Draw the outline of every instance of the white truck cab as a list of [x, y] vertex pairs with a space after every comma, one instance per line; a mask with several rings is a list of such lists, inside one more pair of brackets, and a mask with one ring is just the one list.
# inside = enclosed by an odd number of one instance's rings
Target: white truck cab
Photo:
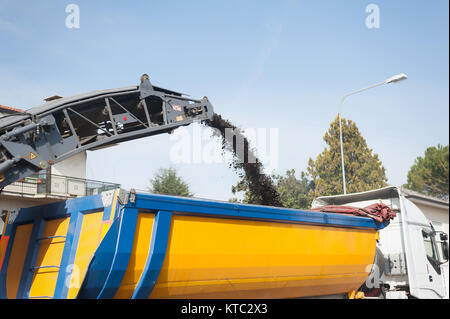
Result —
[[405, 197], [400, 188], [393, 186], [371, 191], [351, 194], [319, 197], [313, 201], [312, 207], [328, 205], [345, 205], [357, 207], [365, 207], [380, 201], [389, 206], [397, 215], [386, 228], [380, 230], [380, 239], [377, 246], [377, 255], [373, 264], [377, 267], [372, 267], [371, 280], [366, 281], [366, 286], [377, 289], [380, 293], [379, 295], [388, 298], [409, 298], [440, 299], [449, 298], [448, 277], [448, 266], [444, 267], [448, 260], [448, 234], [436, 230], [420, 209], [412, 202]]

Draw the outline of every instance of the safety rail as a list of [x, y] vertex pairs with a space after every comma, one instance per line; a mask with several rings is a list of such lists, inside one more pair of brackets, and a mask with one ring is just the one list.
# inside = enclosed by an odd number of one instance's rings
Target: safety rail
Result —
[[100, 181], [78, 178], [59, 175], [42, 173], [40, 174], [36, 174], [6, 186], [1, 193], [6, 194], [35, 197], [59, 197], [68, 198], [95, 195], [105, 191], [120, 188], [120, 184], [104, 182]]

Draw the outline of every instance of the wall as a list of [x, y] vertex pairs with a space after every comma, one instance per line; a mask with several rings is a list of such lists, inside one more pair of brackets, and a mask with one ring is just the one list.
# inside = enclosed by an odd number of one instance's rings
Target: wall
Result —
[[442, 229], [435, 229], [440, 230], [445, 232], [449, 235], [449, 208], [439, 207], [435, 205], [426, 203], [415, 199], [409, 198], [424, 214], [429, 221], [434, 222], [434, 226], [441, 224]]
[[84, 179], [86, 178], [86, 167], [87, 155], [86, 150], [65, 160], [52, 166], [51, 169], [51, 174], [64, 176], [73, 177]]

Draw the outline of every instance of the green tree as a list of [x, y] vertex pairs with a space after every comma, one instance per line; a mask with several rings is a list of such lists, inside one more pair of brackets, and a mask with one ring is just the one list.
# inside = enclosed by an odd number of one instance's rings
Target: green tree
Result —
[[444, 199], [449, 199], [449, 146], [443, 146], [439, 144], [437, 147], [430, 147], [426, 149], [424, 157], [417, 157], [414, 163], [409, 170], [407, 178], [407, 183], [403, 186], [406, 188], [423, 193], [427, 195], [433, 196]]
[[[290, 208], [304, 209], [310, 207], [311, 201], [309, 197], [309, 192], [313, 187], [313, 183], [307, 178], [305, 173], [301, 172], [299, 180], [295, 175], [295, 169], [286, 170], [286, 176], [272, 174], [270, 177], [273, 181], [280, 196], [283, 207]], [[244, 203], [259, 203], [260, 199], [259, 196], [254, 194], [249, 190], [247, 181], [244, 175], [242, 180], [232, 187], [232, 193], [236, 194], [239, 192], [244, 192], [244, 197], [242, 201]], [[237, 198], [231, 198], [229, 202], [238, 202]]]
[[[344, 159], [346, 178], [346, 187], [348, 193], [365, 191], [386, 186], [387, 179], [385, 174], [385, 170], [377, 154], [373, 154], [353, 121], [341, 118], [342, 124]], [[327, 145], [323, 152], [318, 155], [314, 162], [310, 157], [307, 169], [308, 177], [311, 178], [314, 184], [314, 189], [310, 191], [310, 196], [314, 197], [328, 195], [343, 194], [339, 125], [339, 120], [337, 116], [323, 138]]]
[[281, 202], [283, 203], [283, 206], [288, 208], [305, 209], [309, 208], [311, 205], [312, 198], [310, 198], [309, 194], [314, 188], [313, 182], [308, 179], [305, 172], [301, 172], [299, 180], [295, 175], [295, 169], [287, 170], [285, 176], [279, 175], [273, 176], [274, 180], [276, 181], [277, 189], [280, 195]]
[[[244, 197], [242, 201], [241, 202], [249, 204], [257, 204], [261, 202], [262, 200], [261, 196], [250, 191], [248, 184], [248, 181], [245, 175], [242, 178], [236, 185], [232, 186], [232, 194], [236, 194], [240, 192], [244, 192]], [[228, 202], [238, 202], [240, 201], [236, 198], [232, 198], [228, 200], [230, 201]]]
[[190, 193], [189, 186], [181, 177], [179, 177], [176, 168], [160, 168], [158, 171], [150, 181], [151, 186], [147, 189], [154, 193], [170, 195], [182, 196], [187, 197], [191, 197], [195, 194]]

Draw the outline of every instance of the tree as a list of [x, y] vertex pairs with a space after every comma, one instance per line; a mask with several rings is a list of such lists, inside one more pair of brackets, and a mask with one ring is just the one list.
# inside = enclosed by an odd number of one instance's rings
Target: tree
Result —
[[[281, 201], [285, 207], [294, 208], [309, 208], [313, 199], [318, 196], [343, 194], [342, 177], [342, 172], [340, 152], [339, 123], [337, 116], [323, 138], [328, 146], [317, 157], [315, 161], [310, 158], [306, 172], [301, 172], [299, 180], [295, 175], [295, 169], [288, 170], [285, 176], [275, 175], [271, 176], [280, 196]], [[347, 189], [349, 193], [365, 191], [386, 186], [386, 179], [385, 170], [377, 154], [373, 154], [372, 150], [368, 148], [367, 144], [354, 122], [342, 118], [344, 158], [345, 164]], [[244, 203], [253, 203], [258, 202], [258, 196], [249, 192], [248, 183], [245, 177], [232, 188], [233, 195], [244, 190]], [[236, 201], [234, 198], [229, 201]]]
[[[280, 195], [280, 199], [284, 207], [289, 208], [305, 209], [310, 207], [311, 200], [308, 195], [313, 186], [312, 182], [308, 180], [305, 173], [301, 172], [299, 180], [295, 175], [295, 169], [286, 170], [286, 176], [272, 174], [270, 177], [276, 187], [276, 189]], [[248, 183], [244, 175], [242, 180], [238, 182], [236, 186], [232, 186], [232, 193], [235, 194], [239, 192], [245, 192], [242, 202], [247, 203], [259, 203], [260, 199], [258, 195], [251, 192], [248, 187]], [[231, 198], [229, 202], [237, 202], [237, 198]]]
[[182, 196], [187, 197], [191, 197], [195, 194], [190, 193], [189, 186], [181, 177], [179, 177], [175, 168], [170, 168], [166, 169], [161, 167], [155, 175], [154, 178], [150, 180], [151, 186], [147, 189], [154, 193], [170, 195]]
[[281, 201], [284, 207], [291, 208], [302, 209], [306, 209], [310, 207], [312, 199], [309, 196], [310, 191], [314, 190], [314, 186], [313, 182], [308, 179], [305, 172], [301, 172], [300, 179], [297, 179], [295, 175], [295, 169], [290, 170], [286, 171], [286, 176], [277, 175], [273, 177], [276, 182], [278, 192], [279, 192]]
[[442, 147], [439, 143], [437, 147], [430, 147], [426, 149], [424, 157], [417, 157], [414, 163], [409, 170], [407, 178], [407, 184], [403, 185], [406, 188], [423, 193], [427, 195], [433, 196], [444, 199], [449, 199], [449, 146]]
[[[368, 148], [367, 143], [360, 133], [356, 125], [353, 121], [342, 118], [342, 127], [345, 171], [346, 175], [346, 187], [348, 193], [361, 192], [386, 186], [387, 179], [385, 174], [385, 170], [377, 154], [372, 154], [372, 150]], [[343, 194], [339, 125], [339, 120], [337, 116], [323, 138], [327, 145], [323, 152], [318, 155], [314, 162], [310, 157], [307, 169], [308, 177], [312, 179], [315, 189], [310, 191], [310, 196], [314, 197], [328, 195]]]
[[[242, 201], [243, 203], [252, 204], [257, 204], [261, 203], [262, 197], [258, 194], [254, 194], [249, 188], [248, 181], [245, 175], [242, 178], [236, 185], [232, 186], [232, 194], [236, 194], [240, 192], [244, 192], [244, 198]], [[240, 201], [236, 198], [232, 198], [228, 200], [230, 201], [228, 202], [238, 202]]]

